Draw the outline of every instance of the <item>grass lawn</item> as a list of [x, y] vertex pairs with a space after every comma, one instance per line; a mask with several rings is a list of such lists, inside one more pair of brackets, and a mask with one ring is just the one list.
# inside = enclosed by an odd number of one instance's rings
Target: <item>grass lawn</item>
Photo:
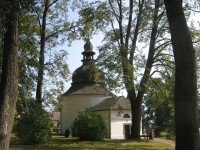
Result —
[[14, 136], [11, 137], [10, 150], [113, 150], [117, 149], [126, 150], [174, 150], [174, 147], [173, 147], [168, 144], [152, 141], [142, 141], [122, 140], [106, 140], [95, 142], [83, 141], [79, 141], [75, 139], [66, 138], [62, 136], [56, 135], [54, 135], [52, 139], [49, 143], [40, 145], [24, 145], [20, 144], [19, 140]]

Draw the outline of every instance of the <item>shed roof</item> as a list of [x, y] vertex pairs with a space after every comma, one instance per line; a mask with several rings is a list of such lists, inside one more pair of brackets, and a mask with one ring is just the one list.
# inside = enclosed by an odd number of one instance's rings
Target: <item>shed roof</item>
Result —
[[131, 108], [130, 101], [126, 98], [122, 96], [118, 97], [114, 97], [106, 99], [92, 108], [92, 110], [96, 111], [107, 110], [131, 110]]

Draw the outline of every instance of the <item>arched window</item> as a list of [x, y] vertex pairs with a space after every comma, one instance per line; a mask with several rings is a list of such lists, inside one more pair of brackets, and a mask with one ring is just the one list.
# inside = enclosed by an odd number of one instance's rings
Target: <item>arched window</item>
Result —
[[125, 114], [123, 118], [130, 118], [130, 115], [129, 114]]

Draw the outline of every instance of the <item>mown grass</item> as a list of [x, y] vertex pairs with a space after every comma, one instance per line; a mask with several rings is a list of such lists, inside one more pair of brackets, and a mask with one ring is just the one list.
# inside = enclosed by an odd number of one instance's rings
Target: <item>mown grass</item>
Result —
[[52, 139], [49, 143], [45, 144], [37, 145], [22, 145], [18, 139], [14, 136], [11, 137], [10, 150], [117, 150], [115, 149], [122, 150], [172, 150], [175, 148], [171, 146], [170, 145], [153, 141], [142, 141], [122, 140], [108, 140], [108, 139], [101, 141], [92, 141], [94, 142], [86, 141], [80, 141], [76, 139], [68, 138], [62, 137], [64, 136], [54, 135]]
[[165, 132], [161, 132], [159, 136], [159, 137], [164, 139], [175, 140], [175, 133], [171, 132], [172, 133]]

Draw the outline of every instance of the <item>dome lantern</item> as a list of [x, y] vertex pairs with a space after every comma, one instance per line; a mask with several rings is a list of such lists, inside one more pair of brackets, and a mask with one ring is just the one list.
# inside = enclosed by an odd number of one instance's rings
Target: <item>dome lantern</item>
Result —
[[93, 60], [93, 55], [94, 57], [95, 53], [93, 50], [93, 45], [92, 44], [89, 40], [85, 43], [84, 48], [84, 52], [82, 52], [83, 58], [82, 62], [83, 61], [84, 62], [86, 60]]
[[95, 53], [92, 49], [94, 48], [89, 40], [85, 43], [84, 48], [84, 50], [81, 54], [83, 55], [83, 59], [82, 62], [83, 62], [82, 66], [81, 66], [74, 71], [72, 78], [72, 85], [82, 84], [86, 84], [93, 83], [91, 84], [98, 83], [102, 83], [103, 75], [101, 71], [97, 68], [93, 59], [93, 57]]

